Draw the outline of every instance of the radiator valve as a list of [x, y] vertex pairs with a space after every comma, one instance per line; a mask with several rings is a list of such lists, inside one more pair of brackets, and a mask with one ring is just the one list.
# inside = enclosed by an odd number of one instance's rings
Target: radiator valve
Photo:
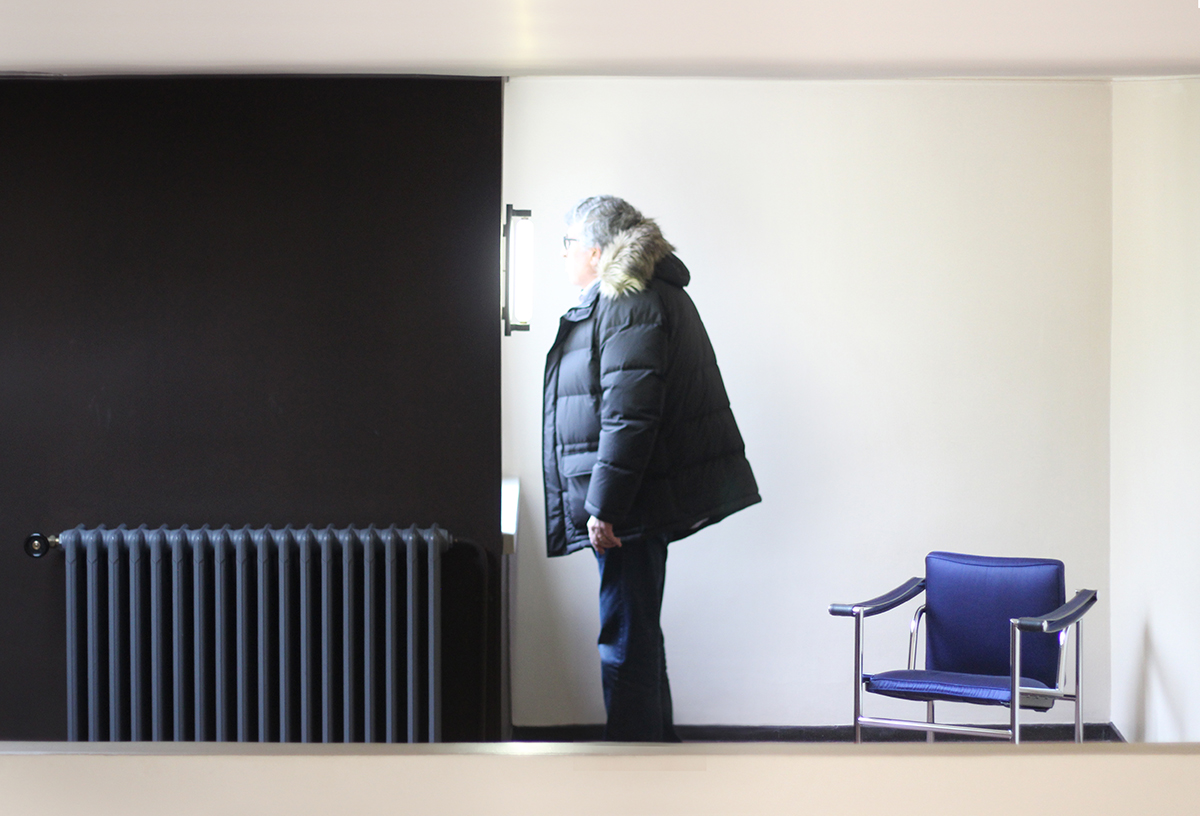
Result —
[[24, 547], [25, 551], [30, 557], [37, 558], [43, 557], [53, 548], [59, 546], [59, 536], [52, 534], [48, 536], [35, 532], [28, 536], [25, 541]]

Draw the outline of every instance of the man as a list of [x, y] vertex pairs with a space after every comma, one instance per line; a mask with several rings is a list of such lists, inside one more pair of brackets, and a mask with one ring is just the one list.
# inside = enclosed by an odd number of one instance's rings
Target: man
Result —
[[599, 646], [607, 720], [605, 740], [676, 741], [660, 619], [668, 544], [761, 500], [708, 338], [695, 306], [684, 290], [691, 276], [655, 223], [620, 198], [603, 196], [584, 199], [568, 213], [564, 252], [568, 278], [583, 290], [579, 304], [565, 314], [547, 360], [544, 387], [543, 465], [545, 486], [548, 555], [564, 555], [590, 545], [594, 549], [601, 576]]

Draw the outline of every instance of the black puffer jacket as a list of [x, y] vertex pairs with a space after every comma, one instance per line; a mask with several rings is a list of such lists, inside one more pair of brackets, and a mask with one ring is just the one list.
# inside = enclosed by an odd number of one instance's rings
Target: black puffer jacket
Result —
[[588, 516], [612, 523], [617, 537], [655, 531], [681, 538], [761, 500], [708, 337], [693, 303], [684, 290], [691, 276], [650, 220], [616, 241], [600, 260], [600, 284], [562, 318], [558, 335], [548, 355], [544, 383], [543, 462], [548, 554], [560, 556], [588, 545]]

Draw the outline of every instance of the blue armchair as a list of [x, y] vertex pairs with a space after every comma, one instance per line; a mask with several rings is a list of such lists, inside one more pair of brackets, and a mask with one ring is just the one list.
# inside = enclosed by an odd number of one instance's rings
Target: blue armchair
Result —
[[[830, 615], [854, 618], [854, 742], [861, 742], [863, 725], [925, 731], [931, 742], [935, 733], [975, 735], [1020, 741], [1020, 709], [1047, 711], [1060, 699], [1075, 704], [1075, 742], [1082, 742], [1081, 671], [1081, 618], [1096, 603], [1096, 590], [1081, 590], [1069, 602], [1065, 602], [1064, 566], [1060, 560], [992, 557], [933, 552], [926, 557], [926, 576], [913, 578], [885, 595], [858, 603], [830, 605]], [[911, 625], [907, 669], [866, 675], [863, 670], [863, 620], [897, 607], [925, 592], [925, 603], [916, 610]], [[1010, 710], [1009, 726], [936, 724], [934, 705], [938, 701], [1007, 706]], [[925, 722], [863, 716], [862, 691], [866, 692], [927, 703]], [[1074, 686], [1070, 693], [1064, 689], [1067, 635], [1072, 624], [1075, 630]], [[922, 619], [926, 625], [924, 669], [916, 669], [917, 642]]]

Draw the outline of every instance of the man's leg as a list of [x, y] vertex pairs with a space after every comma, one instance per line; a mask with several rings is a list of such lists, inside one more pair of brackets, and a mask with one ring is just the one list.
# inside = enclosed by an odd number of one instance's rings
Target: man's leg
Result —
[[601, 631], [598, 641], [607, 718], [605, 739], [624, 741], [676, 741], [660, 620], [667, 550], [667, 540], [660, 536], [626, 539], [621, 547], [608, 550], [605, 555], [597, 555], [601, 578], [600, 597]]
[[675, 732], [673, 720], [673, 707], [667, 671], [664, 642], [664, 647], [661, 653], [661, 666], [660, 699], [662, 715], [661, 719], [663, 732], [662, 737], [662, 742], [682, 742]]

